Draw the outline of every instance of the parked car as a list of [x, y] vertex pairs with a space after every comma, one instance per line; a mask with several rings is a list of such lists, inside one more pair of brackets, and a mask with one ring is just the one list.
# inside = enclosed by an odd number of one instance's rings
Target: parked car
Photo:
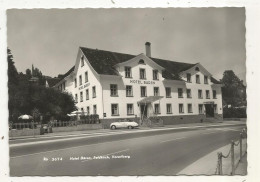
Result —
[[132, 129], [137, 127], [139, 126], [138, 123], [135, 122], [130, 120], [125, 119], [121, 119], [123, 120], [120, 120], [116, 122], [111, 123], [110, 126], [111, 129], [124, 128]]

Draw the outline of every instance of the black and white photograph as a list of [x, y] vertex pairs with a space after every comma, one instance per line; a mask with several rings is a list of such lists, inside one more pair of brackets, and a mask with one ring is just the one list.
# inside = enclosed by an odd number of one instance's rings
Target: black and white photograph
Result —
[[247, 130], [246, 126], [247, 116], [246, 78], [245, 17], [245, 8], [165, 8], [89, 9], [7, 9], [7, 36], [8, 90], [10, 176], [165, 176], [188, 175], [247, 175]]
[[252, 0], [248, 3], [236, 2], [228, 4], [186, 2], [185, 6], [180, 2], [168, 1], [159, 5], [131, 3], [123, 5], [116, 1], [99, 4], [99, 1], [91, 4], [65, 2], [49, 3], [26, 1], [18, 2], [14, 0], [9, 4], [3, 1], [0, 10], [0, 36], [3, 41], [0, 47], [2, 61], [0, 83], [1, 111], [0, 144], [1, 156], [0, 181], [32, 181], [36, 180], [65, 181], [86, 180], [95, 181], [112, 180], [123, 181], [167, 181], [171, 180], [188, 181], [235, 181], [240, 182], [255, 181], [259, 167], [257, 139], [259, 134], [257, 93], [258, 57], [251, 53], [257, 49], [256, 39], [259, 22], [252, 30], [253, 14], [256, 20], [260, 15], [256, 10], [259, 5]]

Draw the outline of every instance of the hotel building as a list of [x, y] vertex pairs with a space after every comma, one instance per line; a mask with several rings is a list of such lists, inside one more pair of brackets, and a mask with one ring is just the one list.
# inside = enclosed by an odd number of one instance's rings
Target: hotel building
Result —
[[207, 71], [200, 63], [193, 64], [170, 61], [151, 57], [151, 44], [147, 41], [145, 45], [146, 54], [132, 55], [82, 47], [79, 48], [75, 64], [54, 87], [55, 88], [72, 94], [77, 104], [78, 110], [90, 114], [98, 114], [102, 122], [107, 124], [118, 119], [123, 118], [134, 119], [140, 121], [146, 118], [155, 116], [161, 118], [165, 124], [200, 122], [211, 119], [222, 119], [222, 102], [221, 83], [212, 77], [212, 74]]

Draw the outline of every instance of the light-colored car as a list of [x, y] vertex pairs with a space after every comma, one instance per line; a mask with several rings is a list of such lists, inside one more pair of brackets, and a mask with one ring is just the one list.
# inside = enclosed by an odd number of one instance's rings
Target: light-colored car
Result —
[[137, 127], [139, 126], [138, 123], [135, 122], [130, 120], [123, 119], [121, 120], [117, 121], [119, 122], [114, 122], [110, 124], [110, 127], [111, 129], [124, 128], [132, 129]]

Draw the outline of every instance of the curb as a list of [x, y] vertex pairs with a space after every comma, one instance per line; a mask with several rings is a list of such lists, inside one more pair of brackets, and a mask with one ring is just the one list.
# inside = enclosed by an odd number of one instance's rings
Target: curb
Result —
[[[213, 128], [217, 127], [234, 126], [243, 126], [247, 124], [237, 123], [239, 124], [218, 124], [200, 125], [187, 126], [171, 127], [161, 127], [145, 128], [131, 132], [131, 133], [148, 132], [159, 131], [176, 130], [174, 131], [183, 130], [191, 130], [201, 128]], [[60, 137], [73, 136], [77, 136], [89, 134], [93, 134], [94, 135], [100, 131], [105, 131], [103, 130], [110, 131], [109, 129], [100, 129], [95, 131], [98, 131], [96, 132], [80, 132], [76, 134], [73, 132], [69, 132], [66, 134], [59, 133], [50, 135], [38, 135], [34, 137], [32, 136], [26, 136], [11, 138], [9, 136], [9, 140], [30, 139], [47, 138], [48, 138], [60, 136]], [[129, 131], [127, 130], [117, 130], [120, 131]], [[114, 132], [115, 134], [119, 134], [119, 132]], [[108, 132], [103, 132], [104, 134]]]

